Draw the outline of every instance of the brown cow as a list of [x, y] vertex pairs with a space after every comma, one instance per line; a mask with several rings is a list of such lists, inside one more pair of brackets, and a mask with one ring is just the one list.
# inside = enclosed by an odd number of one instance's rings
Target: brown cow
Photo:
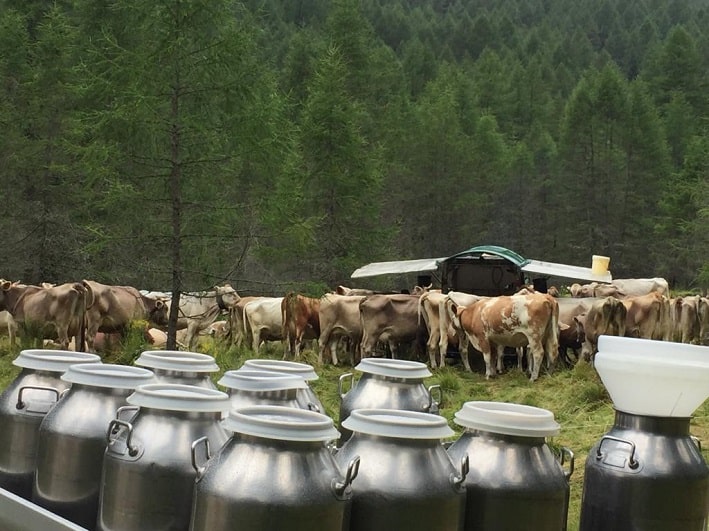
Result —
[[456, 323], [465, 333], [472, 346], [482, 353], [486, 367], [486, 378], [493, 377], [496, 373], [494, 358], [502, 359], [504, 347], [528, 347], [532, 360], [530, 381], [537, 380], [545, 352], [548, 357], [550, 366], [554, 363], [558, 355], [558, 305], [555, 298], [547, 294], [531, 294], [494, 297], [483, 299], [466, 307], [458, 308], [454, 305]]
[[360, 303], [359, 307], [362, 326], [362, 332], [361, 351], [362, 357], [370, 357], [373, 353], [375, 347], [378, 342], [386, 342], [389, 346], [392, 358], [396, 358], [398, 345], [414, 343], [417, 350], [424, 350], [427, 333], [425, 325], [419, 322], [418, 313], [419, 295], [405, 294], [379, 294], [365, 297]]
[[166, 302], [143, 295], [135, 287], [106, 285], [94, 281], [84, 280], [84, 284], [89, 292], [88, 302], [86, 311], [87, 351], [96, 352], [95, 339], [97, 332], [125, 334], [132, 320], [143, 320], [158, 327], [167, 325], [167, 306]]
[[[70, 339], [74, 336], [82, 336], [87, 294], [86, 288], [80, 283], [68, 283], [46, 288], [38, 286], [32, 286], [6, 281], [0, 281], [0, 310], [7, 310], [25, 333], [37, 331], [43, 339], [57, 339], [60, 348], [68, 350]], [[82, 343], [84, 338], [79, 338]]]
[[427, 351], [431, 368], [444, 367], [446, 352], [440, 349], [440, 338], [442, 333], [448, 334], [448, 330], [441, 331], [439, 308], [441, 302], [445, 299], [446, 295], [442, 294], [440, 290], [434, 290], [423, 293], [419, 299], [419, 319], [424, 321], [428, 331]]
[[653, 292], [648, 294], [629, 298], [622, 301], [627, 310], [625, 336], [659, 340], [669, 340], [671, 336], [671, 321], [669, 300], [658, 292]]
[[693, 296], [679, 297], [670, 300], [670, 309], [672, 328], [672, 334], [671, 338], [673, 341], [692, 344], [700, 344], [701, 340], [701, 332], [700, 309], [701, 297], [697, 295]]
[[317, 339], [320, 334], [320, 326], [319, 317], [320, 299], [307, 297], [290, 291], [282, 300], [281, 308], [285, 340], [285, 346], [284, 359], [289, 355], [295, 358], [299, 358], [303, 339]]
[[603, 298], [595, 300], [590, 307], [587, 313], [577, 316], [575, 319], [583, 325], [585, 339], [582, 347], [581, 354], [584, 359], [588, 361], [593, 359], [598, 349], [598, 338], [602, 335], [624, 336], [625, 332], [627, 311], [625, 306], [622, 301], [611, 296]]
[[359, 356], [359, 347], [362, 334], [362, 326], [360, 318], [359, 305], [365, 296], [353, 295], [340, 295], [329, 293], [320, 298], [319, 318], [320, 326], [319, 349], [319, 361], [322, 365], [324, 357], [329, 351], [333, 366], [338, 364], [337, 351], [338, 344], [343, 340], [348, 340], [352, 349], [353, 365]]

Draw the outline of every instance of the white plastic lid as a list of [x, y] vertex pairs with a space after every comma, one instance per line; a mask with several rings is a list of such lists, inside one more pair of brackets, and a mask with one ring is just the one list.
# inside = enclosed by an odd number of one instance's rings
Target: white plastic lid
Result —
[[152, 371], [138, 367], [119, 365], [98, 363], [72, 364], [68, 369], [61, 377], [62, 380], [76, 384], [80, 384], [92, 386], [119, 389], [134, 389], [139, 386], [155, 382], [155, 376]]
[[231, 389], [247, 391], [272, 391], [294, 389], [304, 389], [308, 387], [306, 381], [300, 376], [269, 371], [243, 369], [226, 371], [218, 383], [218, 384]]
[[709, 347], [663, 341], [603, 335], [599, 337], [597, 353], [594, 360], [594, 365], [617, 410], [632, 414], [662, 417], [689, 417], [709, 396]]
[[217, 390], [189, 385], [177, 384], [148, 384], [138, 387], [127, 399], [128, 404], [144, 407], [175, 411], [196, 412], [224, 412], [230, 410], [230, 400], [227, 394]]
[[243, 367], [247, 367], [251, 369], [265, 370], [279, 372], [301, 376], [305, 381], [313, 381], [318, 379], [319, 377], [312, 366], [304, 363], [285, 360], [261, 359], [249, 359], [244, 362]]
[[435, 414], [405, 410], [385, 409], [356, 409], [342, 422], [342, 426], [354, 432], [386, 437], [416, 439], [442, 439], [454, 435], [454, 431], [449, 427], [445, 418]]
[[405, 379], [423, 379], [432, 375], [425, 363], [406, 360], [402, 360], [383, 358], [365, 358], [354, 369], [363, 372], [381, 376]]
[[195, 352], [183, 351], [159, 350], [155, 351], [143, 351], [133, 364], [153, 369], [183, 372], [202, 372], [209, 373], [219, 371], [219, 368], [212, 356], [205, 354]]
[[13, 360], [13, 364], [17, 366], [30, 369], [64, 373], [72, 364], [83, 363], [100, 363], [101, 359], [99, 355], [89, 353], [59, 350], [38, 349], [22, 350], [19, 355]]
[[555, 420], [552, 412], [541, 408], [519, 404], [501, 402], [471, 401], [463, 404], [462, 408], [455, 414], [454, 421], [459, 425], [467, 428], [507, 435], [529, 437], [544, 437], [558, 435], [560, 431], [560, 426]]
[[222, 422], [222, 426], [227, 430], [237, 433], [271, 439], [306, 442], [329, 441], [339, 438], [340, 434], [335, 428], [332, 418], [322, 414], [302, 409], [271, 405], [251, 406], [231, 410], [227, 418]]

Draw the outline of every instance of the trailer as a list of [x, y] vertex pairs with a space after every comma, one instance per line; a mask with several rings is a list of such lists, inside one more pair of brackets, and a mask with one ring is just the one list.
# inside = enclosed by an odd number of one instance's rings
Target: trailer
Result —
[[384, 275], [417, 274], [417, 285], [424, 286], [433, 285], [441, 288], [444, 293], [451, 291], [460, 291], [485, 296], [511, 295], [525, 285], [532, 284], [538, 292], [546, 292], [549, 280], [553, 278], [606, 283], [611, 283], [612, 274], [607, 270], [601, 274], [595, 274], [592, 268], [556, 263], [525, 258], [510, 249], [494, 245], [480, 245], [447, 257], [369, 263], [359, 268], [351, 274], [351, 278], [356, 279]]

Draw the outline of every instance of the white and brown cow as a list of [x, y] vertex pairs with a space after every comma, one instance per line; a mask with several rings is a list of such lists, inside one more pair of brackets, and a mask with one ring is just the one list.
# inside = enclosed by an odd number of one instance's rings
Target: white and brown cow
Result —
[[446, 351], [440, 351], [440, 338], [442, 333], [447, 333], [447, 331], [441, 331], [439, 309], [440, 303], [447, 297], [439, 290], [431, 290], [422, 294], [419, 299], [419, 320], [424, 322], [428, 331], [428, 338], [426, 346], [431, 368], [444, 367]]
[[295, 358], [299, 358], [303, 339], [318, 339], [320, 334], [319, 309], [321, 299], [309, 297], [289, 291], [283, 299], [281, 309], [285, 343], [284, 359], [289, 355]]
[[457, 324], [465, 333], [472, 346], [482, 353], [486, 367], [486, 378], [493, 377], [496, 373], [495, 357], [501, 359], [505, 347], [527, 347], [532, 360], [530, 381], [536, 380], [546, 353], [550, 365], [554, 363], [558, 355], [558, 305], [554, 297], [547, 294], [529, 294], [508, 296], [492, 297], [480, 300], [468, 306], [459, 308], [452, 306]]
[[84, 329], [84, 322], [87, 300], [87, 291], [84, 285], [80, 283], [69, 283], [48, 287], [34, 286], [6, 281], [0, 281], [0, 310], [7, 310], [25, 334], [37, 334], [43, 339], [57, 339], [60, 348], [68, 349], [72, 337], [80, 336]]
[[362, 324], [360, 318], [359, 304], [365, 297], [360, 295], [341, 295], [330, 293], [320, 298], [319, 315], [320, 330], [319, 345], [319, 361], [321, 365], [329, 352], [333, 366], [338, 364], [337, 350], [339, 345], [344, 340], [348, 342], [351, 348], [353, 366], [360, 356], [359, 349], [362, 336]]
[[427, 333], [425, 324], [419, 321], [419, 295], [411, 294], [378, 294], [365, 297], [359, 304], [360, 317], [362, 324], [362, 330], [361, 353], [362, 357], [371, 357], [378, 342], [388, 343], [392, 358], [396, 358], [398, 347], [403, 344], [413, 344], [416, 351], [425, 349], [425, 344]]

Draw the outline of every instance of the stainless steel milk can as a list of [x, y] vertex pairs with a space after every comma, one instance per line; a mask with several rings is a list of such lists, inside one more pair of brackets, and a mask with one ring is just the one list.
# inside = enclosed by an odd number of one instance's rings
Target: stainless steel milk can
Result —
[[297, 393], [296, 397], [301, 408], [306, 409], [313, 409], [312, 404], [316, 407], [316, 411], [325, 413], [325, 409], [309, 382], [320, 379], [314, 368], [310, 365], [304, 363], [285, 360], [276, 360], [264, 358], [248, 359], [244, 363], [243, 368], [262, 370], [266, 370], [296, 375], [302, 377], [308, 385], [305, 389], [299, 389]]
[[203, 353], [184, 351], [159, 350], [155, 351], [143, 351], [133, 364], [151, 369], [160, 383], [193, 385], [217, 390], [209, 375], [219, 371], [219, 367], [212, 356]]
[[466, 456], [454, 463], [444, 449], [442, 440], [454, 434], [444, 418], [434, 414], [390, 409], [357, 409], [342, 423], [354, 434], [334, 455], [342, 467], [356, 457], [360, 457], [359, 474], [354, 484], [350, 525], [350, 531], [459, 531], [463, 529], [466, 497], [464, 483], [468, 468]]
[[205, 437], [211, 449], [218, 450], [228, 437], [220, 423], [223, 413], [229, 409], [229, 397], [220, 391], [193, 386], [176, 384], [148, 384], [138, 388], [127, 399], [128, 403], [140, 407], [137, 413], [131, 421], [116, 419], [109, 424], [106, 435], [108, 443], [103, 462], [97, 529], [104, 531], [188, 530], [193, 490], [196, 473], [192, 465], [192, 444]]
[[[301, 376], [262, 370], [254, 370], [243, 367], [237, 370], [226, 371], [218, 382], [220, 386], [224, 387], [231, 400], [231, 409], [255, 405], [280, 405], [290, 407], [300, 408], [297, 398], [297, 391], [307, 388], [307, 384]], [[315, 410], [317, 406], [313, 405], [311, 409]]]
[[43, 417], [58, 400], [62, 392], [70, 387], [70, 383], [62, 381], [60, 377], [72, 364], [94, 362], [100, 362], [100, 357], [94, 354], [78, 352], [47, 350], [22, 350], [12, 363], [22, 368], [21, 372], [0, 396], [0, 487], [10, 491], [27, 499], [31, 498], [36, 459], [38, 429]]
[[[447, 449], [454, 461], [468, 455], [470, 468], [465, 483], [467, 494], [465, 531], [496, 531], [517, 529], [528, 531], [565, 531], [567, 524], [569, 489], [569, 479], [573, 471], [574, 457], [570, 450], [563, 448], [558, 458], [547, 444], [546, 438], [559, 434], [560, 428], [552, 412], [540, 408], [510, 403], [475, 401], [466, 403], [455, 415], [455, 422], [467, 430]], [[568, 469], [561, 466], [564, 461], [568, 462]]]
[[[126, 406], [126, 399], [137, 386], [155, 382], [152, 371], [137, 367], [92, 363], [72, 365], [60, 378], [65, 382], [71, 383], [71, 387], [57, 404], [46, 414], [39, 427], [37, 461], [33, 487], [32, 502], [88, 529], [94, 529], [97, 517], [102, 463], [106, 445], [106, 428], [116, 416], [118, 409]], [[128, 410], [129, 416], [136, 411]]]
[[[343, 443], [352, 433], [342, 423], [354, 409], [385, 408], [434, 413], [438, 413], [438, 407], [441, 399], [440, 386], [436, 385], [425, 388], [423, 379], [432, 375], [425, 364], [412, 361], [381, 358], [365, 358], [354, 369], [363, 373], [356, 384], [352, 373], [343, 374], [340, 378], [338, 388], [341, 400], [339, 417], [341, 437], [339, 443]], [[348, 391], [342, 392], [347, 380], [351, 383]], [[437, 402], [433, 397], [434, 392], [439, 396]]]
[[[348, 529], [351, 492], [350, 484], [357, 474], [359, 460], [355, 455], [340, 468], [326, 445], [339, 436], [330, 417], [311, 411], [281, 406], [252, 406], [231, 411], [223, 426], [234, 433], [222, 448], [203, 466], [197, 456], [194, 460], [199, 476], [195, 485], [194, 503], [191, 526], [191, 531], [229, 531], [234, 529], [253, 531], [343, 531]], [[196, 455], [205, 455], [198, 444], [195, 449]]]

